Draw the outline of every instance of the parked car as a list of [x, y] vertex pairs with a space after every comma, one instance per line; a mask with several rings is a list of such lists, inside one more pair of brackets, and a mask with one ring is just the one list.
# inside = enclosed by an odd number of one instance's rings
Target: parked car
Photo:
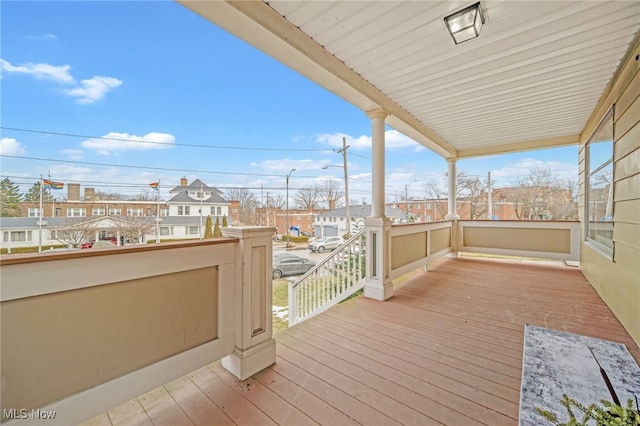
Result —
[[317, 252], [321, 253], [327, 250], [332, 250], [336, 249], [340, 245], [342, 241], [340, 237], [335, 236], [333, 237], [325, 237], [314, 240], [309, 243], [308, 248], [313, 252]]
[[81, 250], [82, 249], [89, 249], [93, 247], [94, 243], [92, 242], [85, 242], [80, 245]]
[[272, 274], [273, 279], [278, 279], [283, 276], [303, 274], [316, 265], [317, 261], [286, 253], [276, 255], [273, 257]]

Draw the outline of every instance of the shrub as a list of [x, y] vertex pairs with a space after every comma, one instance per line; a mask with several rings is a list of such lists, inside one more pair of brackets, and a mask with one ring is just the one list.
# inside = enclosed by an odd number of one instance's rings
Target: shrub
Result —
[[305, 236], [291, 236], [283, 235], [282, 241], [288, 241], [296, 243], [307, 243], [309, 238]]

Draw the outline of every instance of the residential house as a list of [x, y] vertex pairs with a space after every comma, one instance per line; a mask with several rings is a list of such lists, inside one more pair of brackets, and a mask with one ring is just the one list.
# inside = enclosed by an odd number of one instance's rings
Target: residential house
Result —
[[[0, 225], [2, 236], [0, 247], [8, 250], [20, 247], [68, 245], [80, 245], [75, 241], [71, 242], [57, 236], [57, 231], [70, 226], [80, 227], [90, 230], [82, 238], [87, 241], [115, 238], [120, 245], [160, 240], [198, 239], [204, 235], [204, 227], [207, 215], [212, 215], [213, 221], [218, 218], [221, 224], [226, 215], [228, 225], [237, 223], [237, 207], [231, 208], [234, 204], [225, 200], [220, 190], [207, 186], [197, 179], [189, 185], [186, 178], [182, 178], [179, 185], [170, 191], [171, 199], [167, 201], [101, 200], [96, 194], [94, 188], [84, 188], [84, 197], [80, 196], [80, 185], [76, 183], [67, 183], [68, 190], [66, 200], [43, 203], [43, 223], [39, 224], [40, 211], [39, 202], [21, 202], [22, 218], [1, 218]], [[160, 216], [159, 227], [141, 226], [146, 231], [138, 238], [128, 239], [121, 235], [123, 230], [140, 225], [145, 218], [152, 218], [154, 222], [159, 208]], [[230, 209], [235, 211], [229, 216]]]
[[[132, 217], [153, 216], [158, 215], [158, 202], [154, 200], [145, 201], [137, 200], [103, 200], [96, 196], [95, 188], [84, 188], [84, 196], [80, 197], [80, 185], [76, 183], [67, 183], [67, 196], [65, 200], [55, 200], [43, 202], [42, 209], [42, 217], [90, 217], [113, 216], [128, 216]], [[24, 201], [20, 203], [21, 217], [40, 217], [40, 203], [36, 201]], [[159, 204], [160, 208], [160, 216], [165, 216], [169, 214], [166, 203], [162, 200]]]
[[179, 184], [169, 192], [171, 198], [166, 202], [169, 212], [168, 216], [211, 216], [215, 219], [218, 216], [221, 221], [224, 216], [229, 217], [229, 203], [223, 196], [222, 192], [216, 188], [210, 187], [198, 179], [189, 184], [187, 178], [182, 177]]
[[[314, 235], [318, 237], [333, 236], [342, 236], [346, 234], [351, 234], [356, 232], [364, 227], [364, 220], [371, 216], [372, 205], [363, 204], [359, 205], [349, 205], [349, 215], [351, 219], [350, 225], [351, 229], [347, 232], [346, 207], [343, 207], [316, 215], [313, 226], [314, 228]], [[390, 219], [393, 223], [399, 223], [403, 216], [403, 212], [399, 209], [392, 206], [385, 206], [385, 216]]]

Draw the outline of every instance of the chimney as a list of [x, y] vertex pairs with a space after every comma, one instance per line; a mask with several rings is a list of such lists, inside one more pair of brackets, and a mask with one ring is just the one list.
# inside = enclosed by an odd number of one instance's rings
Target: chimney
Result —
[[87, 201], [95, 201], [95, 189], [93, 188], [85, 188], [84, 195], [84, 200]]
[[335, 210], [335, 199], [330, 199], [329, 202], [329, 210]]
[[74, 183], [69, 183], [68, 186], [68, 195], [67, 197], [68, 201], [80, 201], [80, 184]]
[[188, 179], [186, 177], [182, 177], [180, 180], [180, 186], [184, 187], [188, 186]]

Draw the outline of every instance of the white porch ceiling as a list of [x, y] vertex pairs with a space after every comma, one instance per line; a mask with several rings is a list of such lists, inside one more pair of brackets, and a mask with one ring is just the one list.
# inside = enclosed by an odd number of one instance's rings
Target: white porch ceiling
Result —
[[621, 62], [640, 37], [640, 1], [481, 1], [486, 21], [479, 38], [456, 46], [445, 28], [443, 17], [473, 2], [451, 1], [199, 1], [179, 0], [180, 3], [301, 73], [364, 111], [383, 108], [391, 113], [386, 123], [445, 157], [463, 157], [578, 143], [582, 131]]

